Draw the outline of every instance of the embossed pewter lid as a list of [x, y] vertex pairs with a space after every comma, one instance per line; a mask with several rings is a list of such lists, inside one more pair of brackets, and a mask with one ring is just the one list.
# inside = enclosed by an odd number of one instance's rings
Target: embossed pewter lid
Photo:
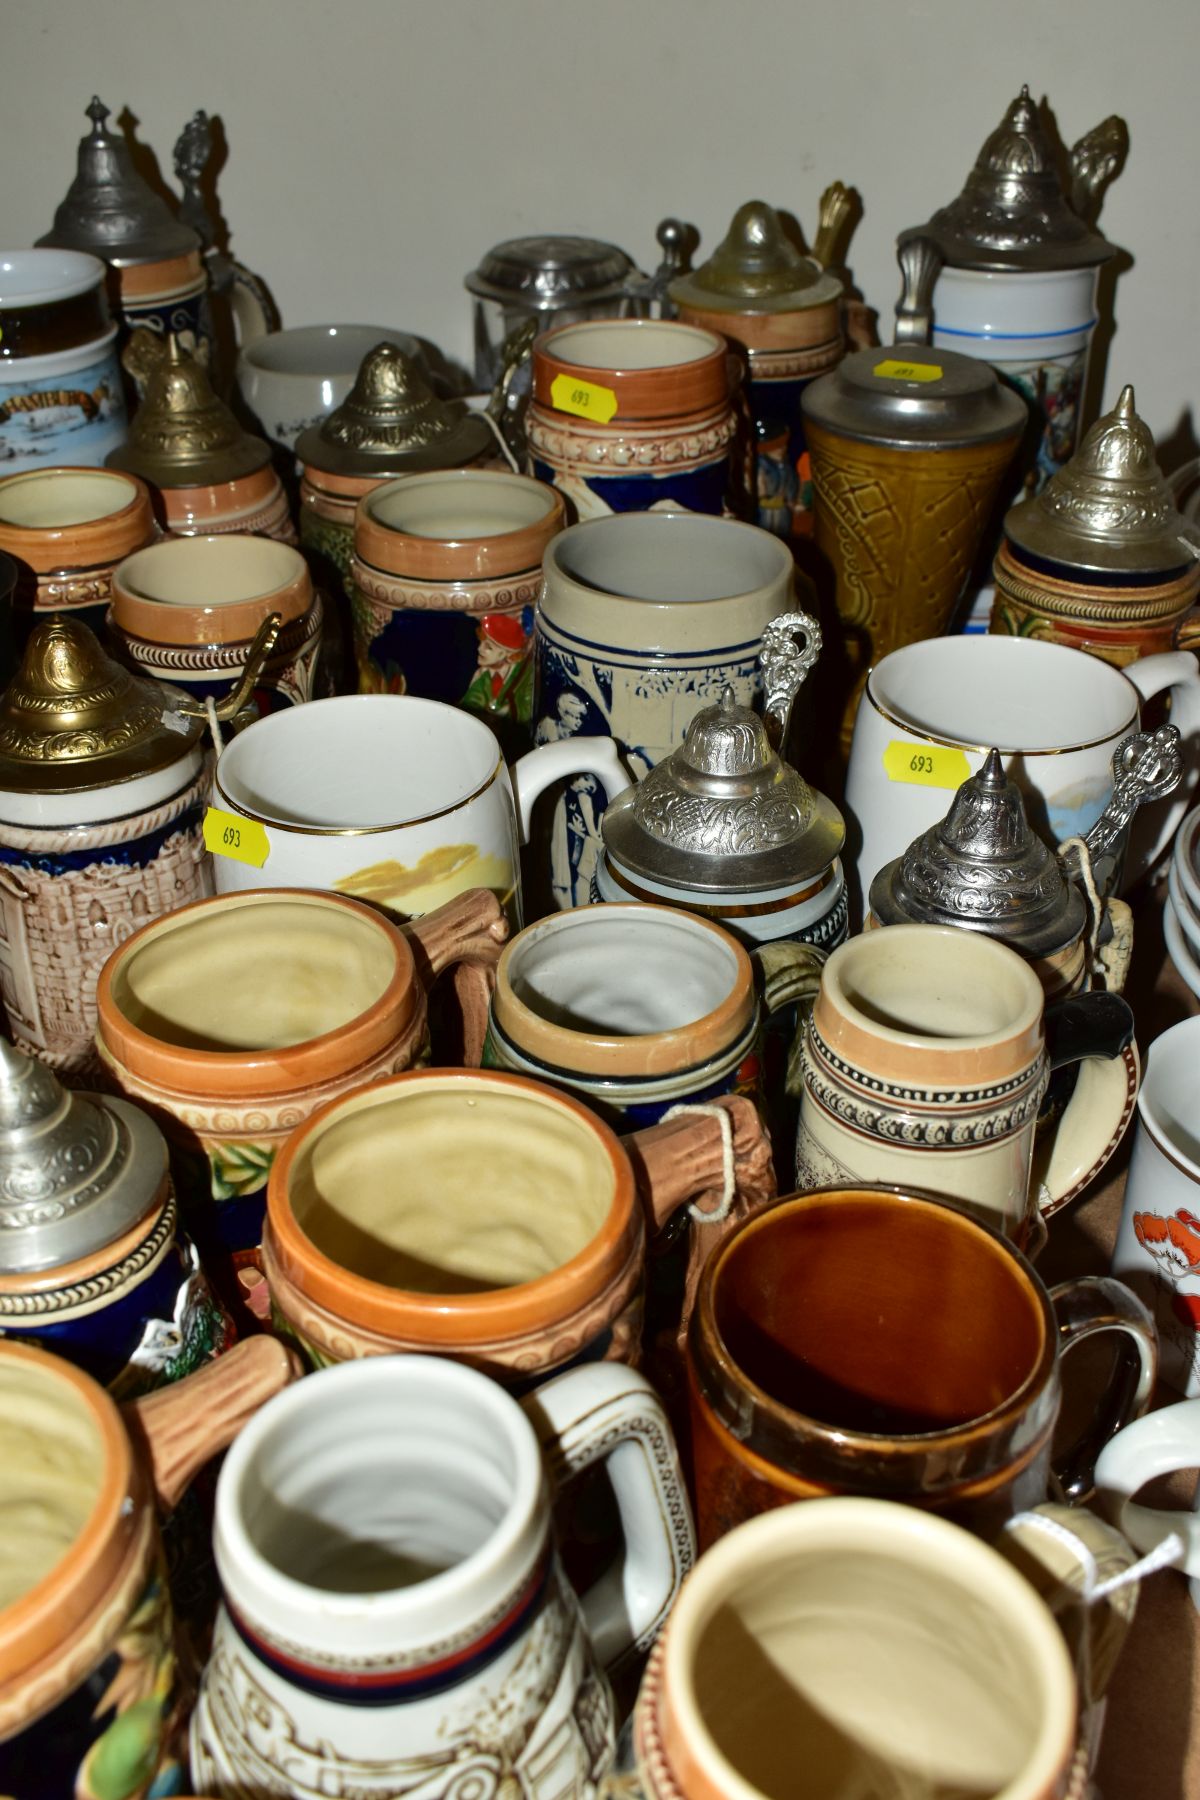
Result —
[[107, 131], [109, 109], [95, 95], [85, 110], [93, 128], [79, 141], [77, 173], [55, 215], [52, 230], [38, 240], [39, 246], [68, 248], [88, 252], [116, 266], [165, 260], [199, 250], [199, 236], [187, 225], [180, 221], [135, 169], [127, 142], [120, 134]]
[[468, 291], [480, 297], [541, 312], [583, 306], [622, 296], [637, 271], [631, 258], [620, 248], [608, 242], [587, 237], [547, 234], [503, 241], [492, 248], [481, 260], [479, 266], [463, 279]]
[[666, 885], [712, 894], [748, 892], [795, 884], [823, 873], [839, 854], [846, 832], [840, 811], [776, 753], [764, 718], [737, 703], [728, 684], [719, 702], [695, 715], [680, 747], [604, 810], [601, 829], [611, 861], [632, 872]]
[[362, 361], [353, 387], [345, 401], [317, 426], [309, 427], [296, 442], [295, 455], [304, 465], [340, 475], [380, 476], [458, 467], [480, 459], [495, 442], [487, 420], [468, 411], [463, 402], [443, 400], [434, 393], [417, 361], [386, 340], [369, 351]]
[[1146, 572], [1160, 577], [1187, 566], [1200, 551], [1200, 526], [1177, 511], [1170, 486], [1158, 466], [1152, 433], [1136, 412], [1133, 386], [1125, 386], [1114, 410], [1095, 422], [1068, 463], [1054, 475], [1037, 498], [1014, 506], [1004, 520], [1005, 535], [1016, 548], [1060, 564], [1092, 571]]
[[185, 349], [176, 333], [167, 333], [163, 341], [149, 331], [134, 332], [122, 361], [150, 371], [141, 401], [131, 421], [126, 442], [107, 456], [105, 465], [130, 471], [160, 489], [204, 487], [233, 481], [257, 471], [270, 461], [271, 451], [265, 440], [244, 431], [230, 409], [215, 395], [203, 366]]
[[1027, 406], [1017, 393], [1001, 383], [990, 365], [981, 359], [916, 343], [860, 350], [844, 358], [837, 368], [809, 383], [800, 398], [803, 417], [844, 437], [902, 448], [926, 450], [980, 444], [1019, 435], [1027, 421]]
[[701, 268], [672, 281], [667, 292], [676, 305], [726, 312], [769, 313], [794, 311], [829, 303], [842, 297], [842, 283], [834, 276], [823, 272], [787, 238], [776, 208], [756, 199], [743, 204], [734, 215], [726, 236]]
[[1051, 270], [1099, 265], [1115, 255], [1115, 248], [1085, 220], [1104, 183], [1116, 173], [1128, 142], [1124, 122], [1112, 115], [1071, 149], [1072, 199], [1067, 200], [1056, 164], [1054, 148], [1026, 85], [983, 146], [959, 196], [932, 216], [928, 223], [900, 232], [898, 246], [919, 238], [931, 241], [944, 261], [951, 266], [1001, 272]]
[[0, 699], [0, 790], [63, 794], [101, 787], [161, 769], [189, 754], [205, 730], [203, 718], [184, 713], [188, 698], [167, 684], [137, 676], [108, 656], [88, 626], [59, 614], [34, 625], [17, 672]]
[[902, 855], [881, 869], [870, 886], [869, 907], [880, 924], [927, 923], [965, 927], [994, 936], [1031, 959], [1045, 958], [1073, 943], [1083, 931], [1087, 916], [1082, 893], [1066, 878], [1056, 856], [1029, 826], [1020, 789], [1006, 776], [998, 749], [990, 750], [981, 770], [960, 786], [945, 818], [921, 834]]
[[[0, 1038], [0, 1274], [27, 1274], [60, 1267], [107, 1247], [135, 1227], [164, 1196], [169, 1158], [165, 1140], [151, 1118], [126, 1101], [66, 1091], [51, 1070]], [[0, 1297], [0, 1319], [8, 1312], [7, 1297]]]

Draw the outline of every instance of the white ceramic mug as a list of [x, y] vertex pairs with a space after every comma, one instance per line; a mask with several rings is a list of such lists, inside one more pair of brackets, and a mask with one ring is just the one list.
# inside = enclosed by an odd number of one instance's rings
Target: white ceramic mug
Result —
[[1001, 749], [1007, 773], [1022, 787], [1034, 830], [1055, 843], [1088, 831], [1113, 794], [1112, 755], [1122, 740], [1139, 726], [1140, 702], [1169, 689], [1172, 721], [1182, 733], [1185, 776], [1174, 798], [1152, 812], [1145, 831], [1136, 828], [1124, 875], [1126, 887], [1152, 865], [1182, 816], [1200, 753], [1200, 674], [1194, 654], [1178, 652], [1141, 659], [1120, 671], [1097, 658], [1063, 646], [1000, 636], [961, 636], [926, 640], [903, 647], [882, 659], [871, 671], [856, 717], [844, 803], [850, 834], [859, 837], [856, 866], [861, 906], [879, 869], [903, 852], [919, 834], [942, 819], [960, 783], [979, 771], [990, 746]]
[[[617, 1364], [581, 1366], [545, 1383], [522, 1407], [486, 1375], [440, 1358], [413, 1355], [356, 1360], [308, 1377], [243, 1431], [221, 1470], [213, 1546], [225, 1597], [191, 1726], [192, 1779], [210, 1795], [354, 1794], [361, 1800], [419, 1794], [422, 1800], [481, 1800], [513, 1794], [536, 1800], [589, 1800], [613, 1753], [615, 1713], [603, 1668], [653, 1642], [693, 1557], [692, 1525], [673, 1440], [660, 1403], [644, 1378]], [[605, 1461], [620, 1515], [626, 1550], [620, 1563], [578, 1599], [563, 1576], [552, 1534], [544, 1451], [555, 1481]]]
[[1142, 1505], [1132, 1498], [1150, 1480], [1179, 1471], [1200, 1469], [1200, 1398], [1193, 1398], [1148, 1414], [1126, 1426], [1104, 1447], [1095, 1470], [1098, 1503], [1114, 1524], [1143, 1553], [1153, 1550], [1172, 1533], [1179, 1533], [1185, 1546], [1180, 1565], [1187, 1576], [1193, 1601], [1200, 1611], [1200, 1493], [1191, 1511], [1178, 1511]]
[[467, 888], [488, 887], [503, 901], [515, 926], [521, 923], [519, 843], [527, 838], [533, 801], [553, 780], [588, 772], [611, 799], [629, 784], [611, 738], [582, 736], [536, 748], [507, 770], [493, 733], [484, 722], [441, 702], [394, 695], [353, 695], [320, 700], [260, 719], [226, 746], [217, 764], [213, 805], [259, 826], [268, 854], [259, 864], [215, 856], [216, 889], [220, 893], [261, 886], [325, 888], [380, 905], [406, 918], [423, 914]]
[[408, 356], [421, 360], [420, 340], [407, 333], [380, 326], [341, 323], [311, 325], [266, 333], [243, 345], [237, 358], [237, 383], [241, 396], [270, 439], [291, 451], [302, 432], [321, 422], [347, 398], [364, 357], [380, 342], [393, 343]]

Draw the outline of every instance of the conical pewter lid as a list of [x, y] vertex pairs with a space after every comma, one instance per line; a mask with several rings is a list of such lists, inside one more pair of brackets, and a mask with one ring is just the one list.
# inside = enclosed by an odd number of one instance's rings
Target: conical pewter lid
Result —
[[516, 304], [531, 311], [553, 311], [564, 307], [584, 306], [624, 295], [630, 278], [638, 274], [632, 259], [621, 248], [604, 241], [586, 237], [546, 234], [507, 240], [495, 246], [482, 258], [478, 267], [464, 278], [464, 285], [475, 295], [509, 305]]
[[1177, 511], [1170, 486], [1158, 466], [1152, 433], [1136, 412], [1133, 386], [1125, 386], [1114, 410], [1095, 421], [1069, 462], [1055, 474], [1036, 498], [1013, 506], [1004, 520], [1004, 534], [1017, 549], [1068, 567], [1091, 571], [1137, 572], [1160, 579], [1187, 566], [1200, 554], [1200, 525]]
[[1021, 434], [1028, 418], [1026, 403], [1014, 390], [1001, 383], [991, 365], [981, 359], [916, 343], [860, 350], [844, 358], [835, 369], [807, 384], [801, 396], [803, 418], [848, 438], [905, 449], [926, 450], [981, 444]]
[[[999, 272], [1051, 270], [1099, 265], [1115, 255], [1115, 248], [1073, 208], [1062, 186], [1051, 141], [1026, 85], [1009, 107], [1001, 124], [986, 140], [958, 198], [935, 213], [927, 224], [907, 229], [899, 234], [898, 245], [919, 238], [931, 240], [947, 265]], [[1113, 116], [1072, 149], [1072, 162], [1080, 195], [1090, 198], [1102, 173], [1112, 173], [1112, 165], [1101, 170], [1079, 166], [1089, 157], [1100, 161], [1107, 147], [1111, 165], [1120, 160], [1121, 145], [1127, 139], [1122, 122]]]
[[94, 95], [86, 110], [93, 127], [79, 142], [77, 173], [55, 214], [53, 228], [37, 244], [89, 252], [116, 266], [165, 260], [199, 250], [198, 234], [175, 217], [166, 203], [136, 171], [127, 142], [120, 134], [107, 131], [108, 108]]
[[100, 1251], [126, 1234], [167, 1198], [168, 1155], [165, 1140], [151, 1118], [126, 1101], [66, 1091], [51, 1070], [0, 1038], [0, 1275], [29, 1274], [60, 1267]]
[[605, 808], [601, 823], [606, 850], [615, 865], [658, 883], [708, 894], [745, 893], [799, 884], [826, 871], [840, 852], [845, 836], [844, 820], [834, 804], [813, 789], [773, 749], [764, 719], [737, 703], [728, 684], [719, 703], [696, 713], [679, 748]]
[[959, 786], [946, 818], [920, 835], [902, 855], [881, 869], [870, 886], [869, 907], [880, 924], [931, 923], [969, 928], [994, 937], [1033, 960], [1050, 956], [1079, 939], [1087, 920], [1083, 895], [1066, 878], [1056, 856], [1029, 826], [1020, 789], [1005, 774], [998, 749], [991, 749], [980, 771]]
[[205, 730], [204, 720], [175, 709], [175, 702], [186, 705], [186, 697], [163, 682], [137, 676], [108, 656], [89, 627], [67, 616], [56, 615], [34, 625], [15, 676], [0, 697], [0, 789], [28, 793], [64, 793], [94, 789], [161, 769], [187, 755]]
[[722, 312], [771, 313], [795, 311], [828, 303], [842, 297], [843, 285], [835, 276], [823, 272], [796, 248], [784, 232], [778, 211], [765, 202], [754, 200], [744, 203], [735, 214], [726, 235], [711, 256], [699, 269], [671, 281], [667, 293], [677, 305]]
[[[262, 469], [272, 458], [266, 441], [243, 430], [231, 410], [214, 393], [203, 365], [183, 347], [176, 333], [167, 333], [161, 353], [147, 380], [143, 397], [130, 423], [126, 443], [109, 453], [105, 465], [130, 471], [160, 489], [204, 487], [233, 481]], [[141, 361], [149, 333], [135, 333], [126, 352]]]
[[417, 361], [386, 340], [371, 349], [364, 358], [349, 396], [320, 425], [308, 428], [297, 441], [294, 454], [306, 466], [341, 475], [383, 476], [463, 466], [482, 457], [494, 443], [491, 428], [482, 416], [469, 412], [462, 402], [442, 400], [434, 393]]

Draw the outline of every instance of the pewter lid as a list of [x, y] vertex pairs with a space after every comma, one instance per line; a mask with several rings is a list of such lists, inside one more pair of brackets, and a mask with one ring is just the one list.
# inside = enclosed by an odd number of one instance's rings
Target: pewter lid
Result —
[[725, 686], [720, 702], [695, 714], [680, 747], [604, 810], [602, 828], [607, 853], [621, 868], [663, 884], [710, 894], [748, 892], [795, 884], [823, 873], [839, 854], [846, 830], [839, 811], [774, 751], [764, 718], [735, 702], [732, 686]]
[[228, 406], [215, 395], [203, 365], [184, 348], [177, 334], [168, 331], [163, 340], [148, 330], [134, 332], [121, 360], [142, 374], [149, 368], [142, 399], [132, 418], [125, 443], [108, 454], [105, 465], [132, 472], [160, 489], [205, 487], [237, 480], [266, 466], [272, 454], [266, 441], [244, 430]]
[[1157, 464], [1152, 433], [1136, 412], [1133, 386], [1125, 386], [1114, 410], [1095, 422], [1068, 463], [1054, 475], [1037, 497], [1014, 506], [1004, 520], [1005, 535], [1018, 549], [1060, 564], [1091, 571], [1139, 572], [1161, 576], [1189, 565], [1200, 552], [1200, 527], [1177, 511], [1171, 488]]
[[778, 211], [763, 201], [753, 200], [743, 204], [735, 214], [724, 239], [700, 269], [671, 281], [667, 292], [676, 305], [712, 310], [761, 314], [802, 310], [840, 299], [844, 288], [836, 277], [823, 272], [796, 248], [785, 234]]
[[1020, 434], [1027, 421], [1027, 406], [1016, 392], [1000, 383], [991, 365], [978, 358], [915, 343], [861, 350], [844, 358], [837, 368], [809, 383], [800, 398], [803, 417], [846, 438], [922, 450], [981, 444]]
[[629, 278], [637, 273], [633, 260], [618, 246], [593, 238], [547, 234], [508, 240], [493, 247], [482, 259], [478, 267], [463, 279], [468, 290], [477, 296], [538, 311], [553, 311], [567, 307], [583, 306], [622, 296]]
[[1127, 137], [1123, 122], [1113, 115], [1073, 147], [1071, 154], [1075, 198], [1081, 210], [1075, 210], [1063, 189], [1051, 141], [1026, 85], [1009, 107], [1001, 124], [987, 139], [958, 198], [935, 213], [927, 224], [907, 229], [898, 236], [900, 246], [916, 238], [932, 240], [947, 265], [1000, 272], [1051, 270], [1099, 265], [1115, 255], [1115, 248], [1081, 216], [1123, 158]]
[[0, 1038], [0, 1273], [22, 1275], [57, 1268], [106, 1248], [138, 1224], [164, 1192], [168, 1166], [167, 1144], [152, 1120], [129, 1102], [66, 1091], [50, 1069]]
[[386, 340], [366, 353], [349, 396], [320, 425], [309, 427], [297, 441], [294, 452], [301, 463], [333, 474], [374, 476], [459, 467], [479, 459], [495, 441], [486, 419], [468, 411], [462, 402], [444, 400], [435, 395], [417, 361]]
[[95, 95], [86, 110], [93, 128], [79, 141], [77, 173], [55, 214], [53, 228], [37, 243], [89, 252], [119, 267], [180, 256], [199, 248], [198, 234], [175, 217], [166, 203], [135, 170], [128, 145], [120, 134], [107, 131], [108, 108]]
[[998, 749], [991, 749], [980, 771], [960, 785], [946, 817], [920, 835], [901, 856], [882, 868], [870, 886], [870, 910], [881, 924], [914, 923], [947, 924], [976, 930], [999, 939], [1032, 960], [1047, 957], [1077, 940], [1086, 922], [1085, 903], [1079, 890], [1066, 879], [1055, 855], [1029, 826], [1020, 789], [1005, 774]]
[[55, 615], [34, 624], [16, 674], [0, 698], [0, 790], [24, 793], [67, 793], [97, 788], [164, 768], [189, 754], [205, 730], [204, 718], [184, 715], [187, 698], [165, 683], [137, 676], [107, 655], [92, 630], [69, 616]]

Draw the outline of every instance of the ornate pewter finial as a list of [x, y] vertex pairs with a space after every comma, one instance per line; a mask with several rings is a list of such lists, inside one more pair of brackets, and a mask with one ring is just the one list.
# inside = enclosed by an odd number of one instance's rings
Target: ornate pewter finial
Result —
[[183, 346], [177, 334], [167, 332], [163, 350], [138, 343], [142, 333], [134, 333], [130, 351], [152, 367], [141, 403], [131, 423], [127, 442], [108, 456], [108, 466], [124, 469], [160, 488], [200, 487], [232, 481], [262, 468], [270, 461], [271, 451], [265, 440], [244, 431], [229, 408], [215, 395], [204, 367]]
[[435, 395], [417, 362], [386, 340], [369, 351], [361, 364], [353, 388], [343, 403], [320, 424], [303, 432], [295, 447], [300, 462], [331, 472], [346, 474], [402, 473], [415, 470], [456, 467], [479, 459], [494, 442], [489, 425], [459, 402], [442, 400]]
[[135, 169], [130, 150], [122, 135], [107, 130], [108, 107], [95, 95], [85, 110], [92, 129], [80, 140], [76, 176], [55, 214], [53, 229], [38, 241], [40, 245], [85, 251], [118, 266], [169, 259], [197, 249], [197, 235], [179, 220]]
[[833, 276], [823, 273], [787, 239], [778, 212], [763, 201], [753, 200], [743, 204], [735, 214], [726, 235], [706, 263], [695, 272], [673, 281], [668, 292], [676, 305], [742, 312], [777, 312], [798, 310], [824, 304], [841, 296], [842, 284]]
[[676, 309], [669, 293], [671, 283], [690, 272], [692, 257], [700, 242], [699, 233], [694, 226], [671, 217], [660, 221], [655, 236], [663, 254], [653, 274], [642, 283], [630, 278], [629, 289], [649, 310], [657, 307], [659, 317], [675, 317]]
[[203, 250], [207, 252], [214, 245], [214, 224], [201, 192], [200, 184], [212, 152], [212, 129], [207, 113], [202, 109], [196, 112], [178, 137], [173, 150], [175, 174], [182, 187], [180, 215], [197, 233]]

